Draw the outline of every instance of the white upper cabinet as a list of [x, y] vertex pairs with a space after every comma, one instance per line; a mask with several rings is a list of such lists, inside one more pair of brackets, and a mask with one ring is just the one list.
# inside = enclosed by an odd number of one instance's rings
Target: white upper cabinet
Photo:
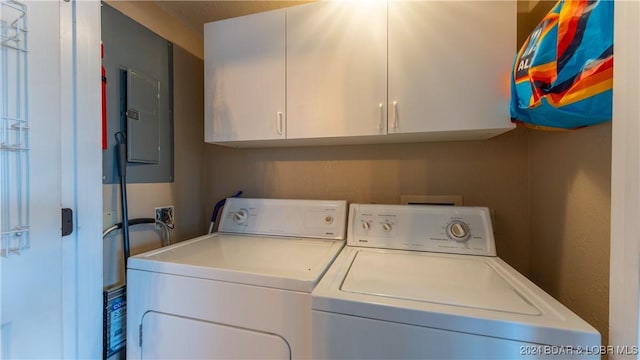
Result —
[[205, 141], [235, 146], [297, 145], [484, 139], [512, 129], [509, 114], [509, 78], [516, 49], [516, 1], [460, 1], [370, 0], [366, 1], [324, 1], [205, 24]]
[[273, 11], [214, 22], [205, 24], [205, 142], [227, 142], [284, 139], [286, 130], [285, 85], [285, 9]]
[[339, 137], [386, 134], [387, 83], [386, 78], [387, 68], [387, 4], [383, 1], [338, 1], [334, 2], [320, 2], [287, 8], [287, 139]]
[[425, 138], [438, 137], [445, 139], [486, 138], [513, 128], [509, 114], [509, 77], [516, 49], [516, 1], [389, 1], [389, 47], [388, 52], [389, 134], [412, 134], [422, 133]]

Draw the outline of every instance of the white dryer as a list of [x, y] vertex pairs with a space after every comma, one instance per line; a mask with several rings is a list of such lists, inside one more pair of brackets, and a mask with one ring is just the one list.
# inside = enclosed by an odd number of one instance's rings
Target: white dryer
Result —
[[345, 201], [333, 201], [229, 198], [221, 217], [219, 232], [132, 257], [128, 260], [127, 283], [127, 359], [154, 359], [169, 358], [192, 359], [307, 358], [310, 354], [311, 301], [310, 293], [344, 245], [347, 207]]
[[496, 256], [491, 220], [487, 208], [404, 205], [373, 205], [351, 204], [348, 221], [347, 244], [312, 293], [312, 357], [326, 359], [472, 359], [599, 358], [600, 334], [591, 326]]

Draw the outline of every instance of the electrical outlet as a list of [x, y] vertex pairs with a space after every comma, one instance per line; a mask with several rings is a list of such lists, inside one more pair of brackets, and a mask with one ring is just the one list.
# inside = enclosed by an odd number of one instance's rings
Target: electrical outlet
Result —
[[171, 228], [175, 225], [174, 218], [174, 209], [173, 205], [169, 206], [157, 207], [155, 209], [155, 219], [162, 222], [166, 224]]

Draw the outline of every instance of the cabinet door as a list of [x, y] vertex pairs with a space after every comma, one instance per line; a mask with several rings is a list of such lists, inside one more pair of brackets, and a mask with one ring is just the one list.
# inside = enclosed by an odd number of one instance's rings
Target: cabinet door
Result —
[[279, 139], [285, 136], [285, 12], [281, 9], [273, 11], [209, 23], [205, 25], [205, 141], [214, 142]]
[[512, 128], [509, 115], [509, 76], [516, 49], [516, 1], [389, 1], [389, 133], [406, 133], [456, 131], [504, 129], [498, 133]]
[[362, 2], [321, 2], [298, 6], [287, 9], [287, 138], [315, 138], [386, 134], [386, 20], [386, 3], [378, 1]]

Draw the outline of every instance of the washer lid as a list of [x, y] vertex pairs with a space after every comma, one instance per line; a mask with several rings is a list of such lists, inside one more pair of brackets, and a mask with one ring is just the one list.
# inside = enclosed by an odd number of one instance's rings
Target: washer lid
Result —
[[540, 311], [524, 299], [515, 289], [482, 258], [467, 256], [463, 258], [446, 258], [430, 256], [425, 253], [385, 253], [366, 251], [358, 251], [341, 287], [341, 291], [400, 299], [410, 300], [528, 315], [540, 315]]
[[211, 234], [129, 258], [128, 268], [177, 275], [292, 290], [310, 292], [336, 256], [344, 244], [343, 240], [288, 238], [223, 234]]

